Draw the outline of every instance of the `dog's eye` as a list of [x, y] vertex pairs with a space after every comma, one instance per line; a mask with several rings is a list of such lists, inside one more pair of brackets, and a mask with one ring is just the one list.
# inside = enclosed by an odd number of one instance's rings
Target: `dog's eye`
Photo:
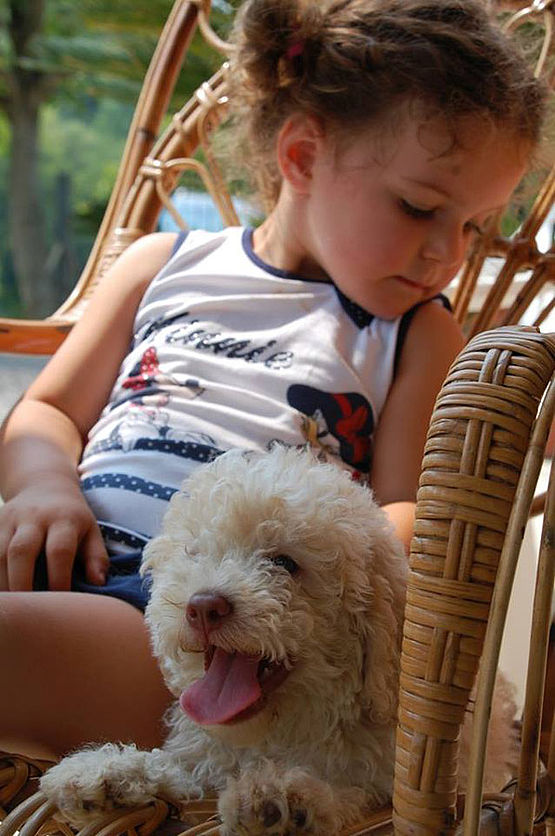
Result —
[[299, 567], [297, 563], [291, 558], [287, 555], [283, 554], [279, 554], [271, 557], [271, 559], [275, 565], [283, 568], [292, 575], [294, 575], [299, 571]]

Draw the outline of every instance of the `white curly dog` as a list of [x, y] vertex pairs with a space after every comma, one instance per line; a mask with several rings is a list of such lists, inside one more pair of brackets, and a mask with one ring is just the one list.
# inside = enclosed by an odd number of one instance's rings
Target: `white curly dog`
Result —
[[268, 454], [227, 453], [197, 471], [183, 492], [173, 497], [160, 535], [147, 546], [144, 568], [152, 577], [151, 599], [146, 613], [155, 652], [176, 702], [168, 717], [170, 732], [163, 748], [150, 751], [112, 744], [71, 754], [42, 777], [41, 789], [73, 824], [84, 825], [102, 810], [144, 802], [160, 795], [179, 801], [217, 790], [224, 834], [316, 834], [330, 836], [391, 797], [401, 629], [406, 581], [406, 558], [384, 514], [372, 500], [371, 493], [333, 465], [317, 462], [311, 454], [277, 446]]

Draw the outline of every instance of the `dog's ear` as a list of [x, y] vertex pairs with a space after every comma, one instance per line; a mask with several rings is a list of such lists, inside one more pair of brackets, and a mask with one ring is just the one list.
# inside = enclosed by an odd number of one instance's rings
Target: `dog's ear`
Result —
[[362, 643], [362, 699], [371, 721], [380, 724], [389, 724], [396, 721], [399, 682], [400, 656], [406, 587], [407, 564], [403, 549], [390, 532], [384, 531], [375, 540], [365, 562], [364, 580], [355, 594], [358, 598], [357, 604], [351, 611], [355, 620], [355, 631]]
[[172, 554], [177, 553], [177, 560], [184, 553], [185, 545], [190, 539], [190, 533], [187, 526], [189, 499], [188, 494], [183, 491], [177, 491], [171, 498], [163, 518], [161, 534], [149, 541], [143, 552], [141, 566], [141, 574], [154, 571], [160, 566], [168, 563], [172, 559]]
[[373, 600], [366, 614], [361, 632], [364, 644], [363, 653], [363, 669], [362, 673], [363, 685], [362, 697], [368, 708], [372, 722], [388, 724], [396, 720], [398, 698], [402, 615], [395, 611], [395, 596], [388, 581], [383, 577], [373, 578]]
[[142, 576], [147, 572], [155, 571], [161, 563], [168, 560], [168, 555], [173, 549], [174, 545], [169, 537], [162, 536], [158, 536], [149, 541], [143, 551], [140, 572]]

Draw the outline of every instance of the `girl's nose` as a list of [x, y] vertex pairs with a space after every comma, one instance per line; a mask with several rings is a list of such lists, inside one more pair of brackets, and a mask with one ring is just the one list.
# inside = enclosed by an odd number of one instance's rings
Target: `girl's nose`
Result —
[[444, 226], [431, 232], [424, 244], [421, 251], [421, 255], [425, 259], [437, 262], [447, 269], [455, 270], [456, 271], [464, 259], [468, 245], [468, 236], [465, 231], [456, 227], [451, 227]]

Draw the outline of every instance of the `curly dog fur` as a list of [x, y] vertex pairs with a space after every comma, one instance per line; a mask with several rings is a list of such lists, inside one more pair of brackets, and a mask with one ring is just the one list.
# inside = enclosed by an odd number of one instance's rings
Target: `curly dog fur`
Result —
[[100, 810], [146, 801], [160, 794], [178, 800], [217, 790], [224, 834], [333, 834], [391, 797], [401, 631], [406, 581], [406, 558], [384, 514], [372, 500], [371, 493], [333, 465], [318, 463], [310, 453], [277, 447], [267, 454], [227, 453], [197, 471], [183, 491], [173, 497], [160, 535], [148, 545], [143, 566], [153, 583], [146, 615], [155, 653], [176, 703], [168, 715], [169, 735], [163, 748], [149, 752], [112, 744], [77, 752], [43, 776], [41, 788], [73, 823], [84, 824]]

